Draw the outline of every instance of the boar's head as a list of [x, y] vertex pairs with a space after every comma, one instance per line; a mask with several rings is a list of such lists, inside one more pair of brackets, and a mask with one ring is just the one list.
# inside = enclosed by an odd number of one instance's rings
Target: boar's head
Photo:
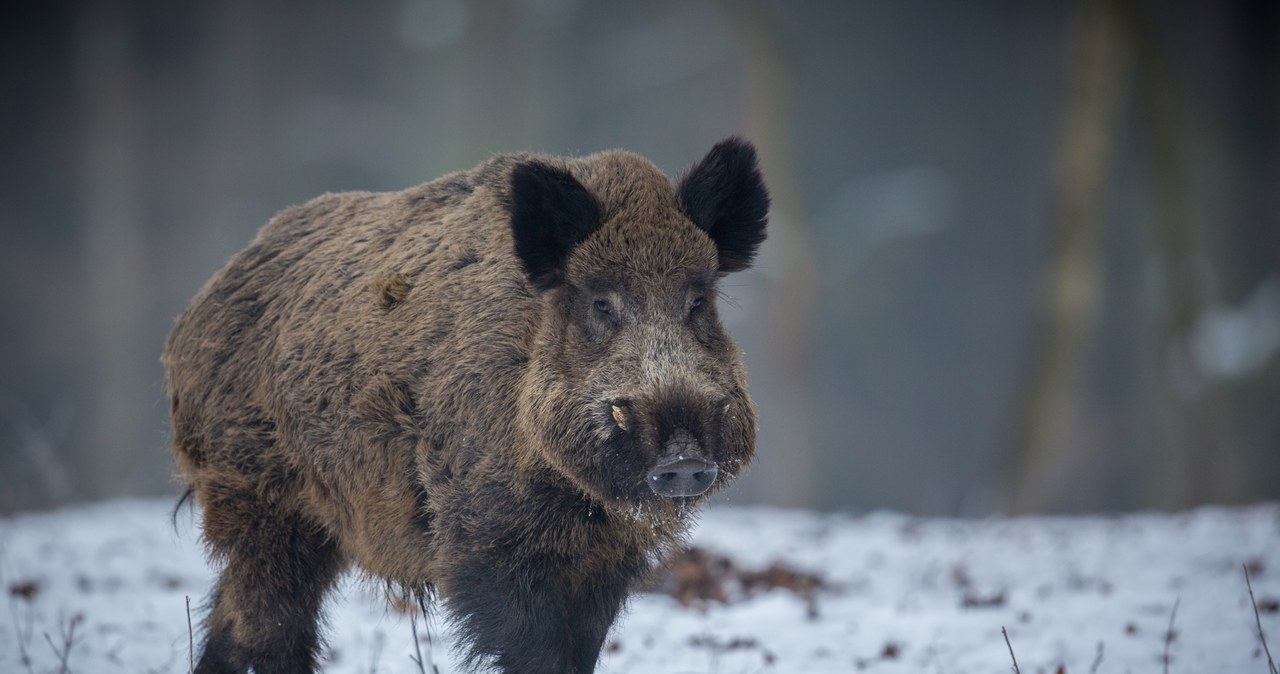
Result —
[[521, 394], [519, 423], [532, 451], [581, 490], [608, 506], [653, 511], [669, 510], [701, 498], [742, 471], [753, 458], [756, 426], [740, 351], [727, 334], [717, 314], [717, 282], [726, 274], [748, 268], [764, 238], [769, 202], [752, 145], [734, 137], [717, 144], [704, 158], [673, 183], [647, 160], [625, 153], [604, 153], [579, 164], [554, 164], [531, 158], [512, 171], [510, 213], [516, 255], [542, 302], [542, 321]]

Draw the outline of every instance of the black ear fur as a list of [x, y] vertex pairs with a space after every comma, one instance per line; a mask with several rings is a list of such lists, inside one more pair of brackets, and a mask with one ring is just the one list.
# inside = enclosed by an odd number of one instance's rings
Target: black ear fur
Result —
[[677, 191], [681, 207], [688, 217], [711, 237], [719, 250], [719, 271], [727, 273], [741, 270], [750, 266], [759, 246], [766, 238], [766, 226], [770, 201], [758, 164], [756, 152], [751, 143], [736, 136], [726, 139], [715, 145], [701, 161], [682, 175], [678, 182]]
[[516, 166], [512, 171], [510, 213], [516, 253], [533, 285], [540, 290], [547, 290], [563, 283], [564, 263], [572, 249], [584, 240], [601, 225], [601, 209], [595, 197], [567, 171], [534, 160]]

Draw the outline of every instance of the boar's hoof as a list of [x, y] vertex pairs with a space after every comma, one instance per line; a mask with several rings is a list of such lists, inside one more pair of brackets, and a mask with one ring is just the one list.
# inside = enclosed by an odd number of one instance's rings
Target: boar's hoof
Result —
[[653, 492], [663, 497], [686, 497], [699, 495], [707, 491], [715, 481], [718, 471], [715, 464], [699, 458], [678, 455], [661, 461], [648, 475], [648, 483]]

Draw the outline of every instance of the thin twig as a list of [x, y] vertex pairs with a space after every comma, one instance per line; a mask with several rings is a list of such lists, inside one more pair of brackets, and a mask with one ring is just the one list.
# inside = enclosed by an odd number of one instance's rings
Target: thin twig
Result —
[[1174, 630], [1174, 626], [1177, 610], [1180, 603], [1180, 596], [1175, 601], [1171, 611], [1168, 628], [1167, 628], [1164, 639], [1165, 643], [1163, 659], [1163, 670], [1164, 674], [1168, 674], [1170, 659], [1169, 651], [1172, 643], [1176, 637], [1176, 633]]
[[1267, 656], [1270, 674], [1277, 674], [1277, 667], [1269, 651], [1263, 630], [1261, 625], [1259, 612], [1252, 588], [1247, 565], [1242, 565], [1251, 602], [1255, 616], [1258, 637]]
[[1098, 641], [1096, 655], [1088, 674], [1096, 674], [1104, 656], [1104, 645], [1102, 641]]
[[1015, 674], [1020, 674], [1020, 670], [1009, 639], [1006, 628], [1002, 625], [1002, 633], [1006, 642], [1013, 664], [1012, 668]]
[[189, 645], [189, 674], [194, 674], [194, 645], [190, 603], [190, 599], [189, 595], [185, 595], [186, 609], [186, 613], [188, 625]]

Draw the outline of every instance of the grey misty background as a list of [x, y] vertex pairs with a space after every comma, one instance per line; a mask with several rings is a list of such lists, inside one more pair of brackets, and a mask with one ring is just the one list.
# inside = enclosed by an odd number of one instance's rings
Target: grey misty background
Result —
[[758, 464], [722, 501], [838, 509], [890, 508], [921, 514], [1099, 511], [1280, 498], [1280, 45], [1280, 13], [1272, 2], [649, 2], [407, 0], [396, 2], [222, 2], [27, 3], [3, 21], [0, 223], [0, 512], [120, 495], [174, 494], [159, 352], [172, 321], [205, 280], [276, 211], [327, 191], [402, 189], [512, 149], [579, 155], [617, 146], [643, 153], [673, 176], [730, 132], [756, 141], [774, 197], [771, 236], [755, 269], [727, 278], [724, 318], [746, 352], [761, 420]]

